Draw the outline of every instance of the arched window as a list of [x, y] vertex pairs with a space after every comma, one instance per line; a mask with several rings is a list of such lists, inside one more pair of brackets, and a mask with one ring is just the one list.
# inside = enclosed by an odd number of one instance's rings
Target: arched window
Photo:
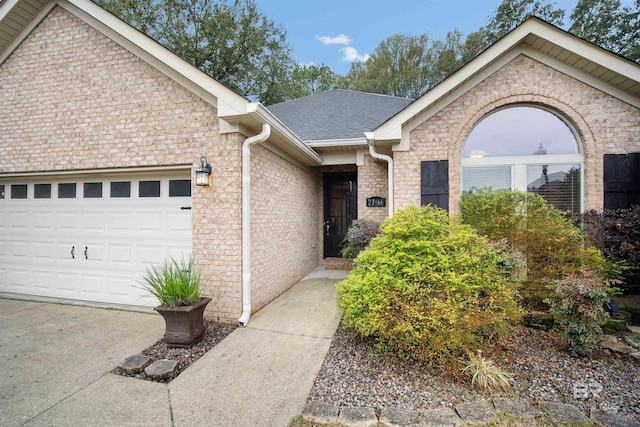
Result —
[[477, 123], [468, 136], [462, 151], [462, 191], [468, 191], [472, 188], [491, 187], [495, 189], [514, 189], [539, 194], [562, 210], [578, 215], [582, 210], [582, 172], [584, 159], [580, 143], [573, 129], [559, 116], [543, 108], [523, 105], [498, 110], [485, 117]]

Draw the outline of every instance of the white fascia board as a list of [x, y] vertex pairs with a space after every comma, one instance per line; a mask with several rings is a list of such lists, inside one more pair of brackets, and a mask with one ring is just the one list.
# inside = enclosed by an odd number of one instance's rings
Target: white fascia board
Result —
[[318, 140], [309, 140], [305, 142], [309, 147], [316, 148], [342, 147], [355, 146], [361, 146], [367, 144], [366, 138], [348, 138], [344, 139]]
[[247, 109], [247, 113], [256, 116], [261, 123], [267, 123], [273, 128], [271, 129], [281, 135], [288, 142], [290, 146], [294, 148], [308, 159], [313, 164], [318, 165], [322, 164], [322, 159], [320, 155], [307, 145], [293, 132], [274, 115], [260, 103], [256, 102], [248, 103]]
[[341, 165], [354, 165], [358, 164], [357, 157], [357, 151], [351, 152], [333, 152], [323, 153], [322, 158], [322, 166]]
[[10, 12], [16, 5], [20, 0], [4, 0], [4, 1], [0, 6], [0, 21], [2, 21]]
[[72, 14], [79, 18], [165, 74], [217, 108], [221, 106], [228, 111], [234, 111], [238, 114], [245, 114], [249, 101], [168, 50], [150, 38], [119, 19], [99, 6], [88, 0], [60, 0], [55, 2]]
[[[640, 108], [640, 98], [636, 97], [629, 93], [619, 89], [601, 80], [570, 65], [530, 47], [522, 47], [521, 52], [535, 60], [559, 71], [598, 90], [610, 95], [637, 108]], [[640, 75], [640, 69], [637, 74]]]
[[[523, 42], [528, 35], [533, 34], [589, 60], [602, 65], [621, 75], [638, 81], [638, 66], [635, 64], [607, 51], [540, 21], [536, 19], [530, 19], [499, 40], [478, 56], [424, 95], [374, 131], [376, 140], [403, 141], [403, 132], [402, 127], [434, 103], [461, 84], [466, 81]], [[538, 57], [547, 56], [539, 52]], [[520, 49], [519, 53], [524, 53], [525, 49]], [[531, 48], [529, 52], [536, 50]]]
[[[31, 33], [50, 12], [57, 3], [50, 3], [37, 13], [33, 19], [21, 30], [19, 35], [13, 40], [7, 46], [4, 50], [0, 52], [0, 64], [2, 64], [18, 47]], [[6, 17], [20, 0], [13, 0], [8, 4], [4, 3], [0, 5], [0, 22]]]

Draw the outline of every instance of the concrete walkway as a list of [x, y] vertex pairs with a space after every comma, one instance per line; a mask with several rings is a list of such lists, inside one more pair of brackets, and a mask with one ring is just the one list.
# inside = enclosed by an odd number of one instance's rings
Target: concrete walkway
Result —
[[[239, 328], [168, 385], [113, 375], [108, 372], [125, 358], [145, 349], [163, 335], [163, 322], [160, 316], [40, 303], [0, 300], [0, 419], [3, 425], [56, 426], [134, 425], [173, 426], [287, 426], [291, 419], [302, 412], [314, 380], [320, 369], [339, 321], [335, 300], [335, 283], [346, 276], [346, 272], [318, 269], [251, 318], [247, 328]], [[87, 319], [93, 319], [89, 330], [81, 332]], [[69, 329], [81, 333], [76, 339], [70, 336]]]

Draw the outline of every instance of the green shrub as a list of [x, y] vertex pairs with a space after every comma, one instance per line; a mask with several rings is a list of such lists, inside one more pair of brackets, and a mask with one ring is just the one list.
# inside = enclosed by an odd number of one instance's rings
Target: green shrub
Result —
[[605, 314], [602, 305], [610, 300], [610, 294], [616, 290], [612, 287], [620, 282], [616, 280], [601, 279], [594, 271], [586, 270], [579, 273], [572, 274], [561, 280], [557, 281], [549, 287], [552, 291], [551, 295], [546, 301], [550, 306], [550, 310], [554, 319], [554, 327], [567, 342], [571, 351], [590, 350], [597, 342], [597, 337], [602, 332], [599, 325], [605, 321]]
[[151, 295], [157, 298], [162, 305], [174, 307], [177, 306], [189, 305], [197, 301], [201, 298], [200, 291], [200, 285], [201, 277], [199, 272], [194, 271], [192, 257], [187, 262], [182, 258], [179, 262], [170, 257], [162, 265], [158, 266], [154, 265], [148, 268], [146, 273], [140, 282], [141, 287]]
[[463, 194], [460, 204], [463, 222], [469, 224], [481, 234], [493, 240], [506, 239], [510, 247], [524, 254], [526, 265], [526, 277], [521, 290], [525, 304], [537, 309], [549, 295], [549, 285], [571, 274], [575, 274], [584, 268], [599, 270], [605, 269], [607, 265], [599, 250], [585, 245], [579, 228], [561, 212], [537, 194], [506, 190], [495, 191], [485, 188]]
[[346, 280], [338, 284], [338, 301], [343, 311], [345, 325], [364, 336], [374, 337], [379, 347], [405, 358], [452, 372], [457, 370], [457, 360], [467, 352], [487, 347], [510, 330], [511, 322], [519, 319], [520, 312], [515, 300], [510, 268], [506, 266], [506, 255], [491, 245], [468, 226], [450, 222], [448, 212], [428, 205], [421, 208], [413, 207], [397, 212], [381, 226], [382, 233], [356, 258], [354, 268]]
[[352, 225], [348, 230], [345, 237], [341, 251], [344, 259], [352, 261], [369, 245], [372, 239], [380, 233], [380, 223], [370, 219], [360, 219], [353, 221]]

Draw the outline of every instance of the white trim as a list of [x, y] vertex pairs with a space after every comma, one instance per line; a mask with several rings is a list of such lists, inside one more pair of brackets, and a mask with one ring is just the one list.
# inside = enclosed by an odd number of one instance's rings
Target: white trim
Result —
[[181, 165], [161, 166], [150, 166], [118, 168], [96, 169], [86, 169], [55, 171], [38, 171], [3, 173], [0, 173], [0, 180], [7, 178], [36, 178], [46, 176], [72, 176], [87, 175], [110, 174], [140, 174], [144, 173], [191, 169], [193, 168], [193, 164], [179, 164]]
[[358, 160], [357, 155], [355, 151], [351, 152], [330, 152], [322, 154], [322, 166], [339, 165], [358, 164]]
[[366, 146], [367, 144], [366, 138], [347, 138], [343, 139], [321, 140], [309, 140], [305, 141], [308, 146], [314, 148], [344, 147], [349, 146]]
[[[0, 65], [4, 63], [7, 59], [18, 47], [45, 18], [51, 11], [55, 7], [56, 3], [49, 3], [38, 12], [35, 16], [19, 33], [17, 37], [8, 44], [6, 48], [0, 51]], [[0, 12], [6, 10], [6, 13], [0, 15], [0, 23], [10, 12], [20, 0], [12, 0], [13, 5], [9, 6], [6, 2], [0, 6], [6, 6], [6, 8], [0, 8]]]
[[[534, 18], [530, 18], [449, 77], [374, 131], [376, 141], [386, 140], [400, 142], [394, 147], [394, 151], [403, 151], [408, 149], [408, 133], [402, 128], [414, 120], [423, 121], [456, 99], [478, 80], [480, 75], [485, 75], [496, 69], [496, 65], [505, 64], [519, 54], [524, 53], [529, 54], [536, 50], [527, 46], [520, 46], [530, 34], [540, 37], [558, 46], [597, 64], [605, 64], [610, 70], [628, 78], [638, 81], [638, 69], [637, 65], [541, 21]], [[626, 102], [634, 96], [626, 94], [622, 96], [621, 91], [604, 82], [594, 85], [595, 78], [577, 69], [573, 69], [571, 76], [582, 74], [581, 80], [611, 95], [622, 99]], [[556, 67], [557, 63], [545, 54], [538, 51], [535, 58], [547, 57], [546, 63]], [[565, 72], [573, 67], [565, 64], [558, 71]]]
[[462, 166], [491, 166], [521, 164], [536, 165], [553, 164], [584, 163], [584, 156], [581, 154], [568, 154], [566, 155], [537, 155], [515, 156], [501, 156], [477, 158], [462, 158], [461, 163]]
[[246, 106], [249, 101], [218, 82], [203, 72], [171, 52], [147, 36], [125, 23], [93, 2], [85, 0], [57, 0], [56, 3], [103, 34], [185, 87], [201, 98], [228, 114], [230, 110], [236, 114], [246, 112]]

